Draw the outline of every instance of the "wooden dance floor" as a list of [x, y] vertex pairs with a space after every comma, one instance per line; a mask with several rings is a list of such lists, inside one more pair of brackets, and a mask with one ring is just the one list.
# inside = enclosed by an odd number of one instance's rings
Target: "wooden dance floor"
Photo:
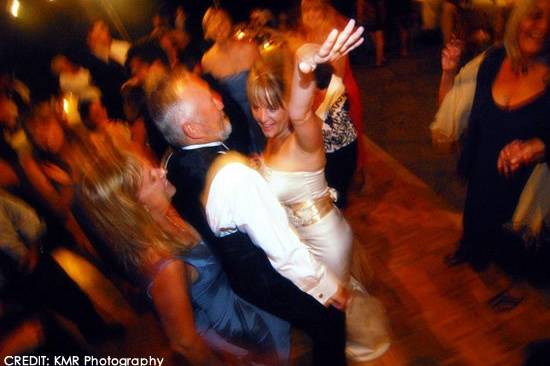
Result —
[[[460, 213], [453, 211], [421, 181], [365, 137], [367, 150], [368, 180], [362, 192], [354, 191], [346, 215], [354, 230], [355, 239], [353, 273], [365, 283], [369, 292], [379, 298], [385, 305], [392, 330], [392, 344], [388, 352], [381, 357], [363, 365], [384, 366], [432, 366], [441, 365], [494, 366], [520, 365], [523, 358], [523, 349], [530, 341], [550, 337], [550, 316], [548, 300], [541, 293], [530, 289], [524, 302], [517, 309], [504, 313], [496, 313], [485, 303], [499, 288], [500, 278], [485, 280], [465, 266], [447, 268], [441, 258], [453, 249], [460, 235]], [[166, 357], [163, 365], [172, 365], [167, 344], [155, 319], [148, 307], [137, 310], [107, 281], [92, 267], [73, 255], [59, 252], [57, 259], [93, 299], [105, 318], [124, 323], [128, 331], [122, 339], [108, 342], [102, 346], [101, 352], [113, 356], [145, 356]], [[304, 346], [298, 346], [297, 360], [303, 359], [300, 354]]]
[[495, 313], [485, 302], [498, 291], [504, 278], [485, 279], [466, 266], [448, 268], [442, 261], [443, 256], [452, 251], [461, 234], [461, 217], [459, 212], [454, 212], [423, 183], [366, 137], [368, 181], [364, 194], [354, 194], [346, 215], [353, 228], [356, 239], [359, 263], [354, 263], [354, 272], [363, 270], [368, 279], [367, 289], [385, 304], [392, 329], [392, 345], [389, 351], [379, 359], [363, 364], [377, 366], [425, 366], [448, 365], [489, 366], [521, 365], [524, 347], [530, 342], [542, 338], [550, 338], [550, 324], [549, 299], [531, 288], [524, 302], [511, 312]]

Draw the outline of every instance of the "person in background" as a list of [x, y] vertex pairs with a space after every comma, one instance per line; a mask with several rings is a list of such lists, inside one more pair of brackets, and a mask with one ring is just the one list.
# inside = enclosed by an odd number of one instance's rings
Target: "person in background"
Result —
[[406, 57], [409, 55], [410, 41], [410, 30], [413, 25], [413, 8], [411, 0], [386, 0], [389, 23], [393, 25], [397, 29], [399, 36], [399, 53], [400, 57]]
[[123, 93], [125, 100], [125, 107], [127, 115], [127, 119], [131, 125], [133, 140], [145, 150], [150, 149], [155, 157], [156, 161], [161, 161], [163, 156], [168, 148], [168, 144], [151, 118], [146, 103], [146, 81], [149, 75], [157, 73], [163, 73], [170, 69], [170, 63], [166, 54], [156, 40], [148, 40], [143, 42], [139, 42], [132, 46], [129, 51], [126, 63], [126, 68], [131, 77], [123, 86]]
[[384, 66], [386, 61], [385, 56], [385, 46], [384, 29], [386, 22], [386, 8], [384, 0], [356, 0], [356, 7], [357, 21], [364, 26], [369, 33], [374, 44], [375, 56], [375, 63], [376, 67]]
[[31, 187], [43, 210], [48, 228], [48, 245], [54, 246], [65, 245], [70, 247], [76, 244], [86, 254], [95, 256], [95, 251], [73, 216], [71, 209], [74, 190], [73, 183], [72, 148], [82, 142], [81, 137], [64, 126], [62, 116], [48, 103], [44, 102], [35, 106], [28, 117], [23, 122], [23, 127], [33, 149], [19, 156], [19, 161]]
[[152, 18], [152, 24], [153, 28], [149, 36], [151, 38], [157, 38], [164, 33], [172, 29], [170, 15], [165, 12], [159, 12], [154, 14]]
[[[189, 36], [185, 33], [177, 30], [169, 30], [159, 35], [159, 45], [163, 48], [167, 55], [172, 69], [183, 63], [187, 67], [191, 66], [182, 62], [188, 59], [185, 51], [190, 40]], [[192, 66], [190, 69], [193, 70]]]
[[86, 40], [88, 48], [88, 51], [81, 62], [82, 66], [89, 70], [95, 83], [101, 91], [103, 102], [107, 108], [110, 116], [117, 119], [123, 119], [124, 117], [122, 104], [121, 87], [127, 78], [123, 65], [125, 64], [127, 52], [130, 46], [130, 43], [120, 40], [113, 40], [108, 26], [104, 21], [98, 20], [93, 23], [88, 32]]
[[153, 159], [149, 151], [143, 144], [139, 144], [138, 141], [134, 141], [129, 126], [123, 121], [113, 120], [108, 117], [106, 108], [102, 103], [100, 99], [80, 101], [78, 109], [84, 125], [87, 129], [89, 139], [97, 138], [98, 136], [105, 135], [112, 139], [114, 143], [122, 148], [133, 151], [138, 154], [149, 159]]
[[[114, 324], [107, 324], [96, 311], [92, 303], [49, 253], [44, 252], [42, 247], [41, 238], [46, 229], [43, 221], [39, 218], [34, 209], [22, 200], [0, 188], [0, 302], [6, 302], [11, 307], [22, 306], [25, 313], [30, 317], [34, 314], [42, 312], [46, 310], [53, 311], [73, 322], [87, 341], [94, 345], [102, 342], [113, 336], [121, 335], [123, 328]], [[25, 347], [28, 342], [21, 342], [21, 346]], [[40, 342], [36, 342], [31, 347], [37, 347]]]
[[27, 144], [25, 139], [25, 143], [18, 149], [14, 146], [23, 144], [15, 142], [15, 140], [21, 140], [21, 129], [18, 122], [19, 112], [17, 104], [12, 99], [6, 90], [0, 90], [0, 180], [0, 187], [14, 187], [19, 186], [22, 178], [22, 174], [18, 162], [18, 150], [24, 149]]
[[[320, 44], [324, 41], [330, 32], [334, 29], [342, 30], [347, 23], [346, 18], [342, 15], [326, 0], [302, 0], [300, 4], [301, 26], [302, 40], [290, 47], [295, 50], [304, 42], [308, 42]], [[359, 137], [358, 142], [358, 157], [356, 171], [363, 190], [366, 180], [366, 176], [365, 147], [361, 137], [364, 133], [363, 118], [363, 110], [359, 86], [353, 74], [348, 54], [331, 62], [335, 74], [342, 79], [348, 96], [349, 106], [349, 114]]]
[[[212, 47], [203, 55], [201, 63], [203, 73], [211, 75], [218, 83], [217, 90], [228, 96], [238, 105], [246, 120], [250, 144], [247, 149], [249, 154], [260, 154], [265, 144], [265, 139], [252, 117], [246, 94], [246, 82], [249, 70], [259, 57], [259, 53], [255, 44], [249, 41], [236, 39], [233, 33], [233, 26], [229, 14], [221, 8], [209, 8], [203, 18], [203, 26], [205, 37], [214, 41]], [[231, 119], [236, 123], [235, 118]]]
[[[504, 38], [504, 47], [495, 47], [486, 52], [477, 71], [476, 85], [458, 171], [468, 180], [467, 192], [463, 218], [463, 236], [456, 251], [445, 259], [448, 265], [469, 264], [477, 271], [485, 271], [493, 261], [512, 277], [512, 285], [490, 300], [490, 305], [497, 310], [509, 310], [519, 304], [524, 296], [520, 286], [515, 286], [525, 279], [535, 281], [539, 267], [521, 240], [511, 232], [504, 229], [504, 225], [511, 220], [520, 197], [536, 163], [548, 161], [547, 148], [550, 136], [550, 129], [546, 117], [550, 111], [550, 97], [547, 80], [550, 70], [548, 63], [550, 31], [550, 2], [546, 0], [522, 0], [517, 3], [509, 19]], [[448, 60], [451, 65], [456, 61]]]
[[65, 55], [56, 55], [51, 62], [51, 70], [59, 79], [59, 86], [61, 93], [73, 93], [77, 98], [82, 99], [97, 98], [101, 97], [101, 92], [93, 84], [89, 70], [77, 64], [72, 62]]
[[315, 73], [316, 84], [318, 89], [314, 104], [315, 114], [324, 122], [322, 127], [324, 147], [326, 158], [325, 174], [328, 186], [334, 188], [339, 194], [335, 205], [340, 209], [344, 209], [347, 205], [348, 191], [351, 185], [357, 162], [357, 134], [349, 114], [349, 103], [343, 82], [341, 78], [332, 73], [331, 66], [324, 64], [316, 68]]
[[183, 6], [178, 6], [176, 9], [175, 13], [174, 24], [174, 28], [182, 32], [187, 32], [186, 24], [187, 16], [187, 15]]
[[29, 144], [24, 132], [21, 127], [20, 120], [20, 116], [24, 115], [28, 112], [30, 104], [30, 92], [26, 86], [18, 80], [6, 75], [0, 75], [0, 129], [2, 144], [0, 144], [0, 151], [3, 157], [14, 156], [28, 149]]

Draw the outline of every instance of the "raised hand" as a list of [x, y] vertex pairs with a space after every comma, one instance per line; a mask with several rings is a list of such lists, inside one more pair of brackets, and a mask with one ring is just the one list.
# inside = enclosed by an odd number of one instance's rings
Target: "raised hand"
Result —
[[362, 36], [364, 29], [362, 26], [355, 28], [355, 20], [351, 19], [347, 24], [345, 28], [340, 32], [336, 29], [332, 30], [324, 41], [322, 45], [308, 43], [301, 46], [296, 53], [296, 61], [301, 72], [307, 74], [315, 70], [316, 66], [320, 64], [333, 61], [345, 55], [363, 43], [364, 39]]
[[441, 57], [442, 71], [449, 73], [456, 73], [458, 69], [460, 61], [464, 47], [464, 42], [458, 39], [454, 38], [448, 43], [442, 51]]

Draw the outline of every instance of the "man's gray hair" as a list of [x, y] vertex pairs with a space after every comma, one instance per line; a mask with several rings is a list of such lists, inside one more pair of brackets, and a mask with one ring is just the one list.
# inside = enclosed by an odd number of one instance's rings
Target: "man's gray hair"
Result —
[[184, 69], [178, 69], [168, 74], [164, 73], [155, 75], [148, 76], [145, 89], [147, 97], [147, 102], [150, 114], [154, 122], [169, 144], [175, 147], [189, 145], [190, 143], [188, 138], [183, 131], [182, 125], [190, 119], [191, 115], [190, 106], [186, 104], [183, 98], [183, 90], [192, 77], [191, 73]]

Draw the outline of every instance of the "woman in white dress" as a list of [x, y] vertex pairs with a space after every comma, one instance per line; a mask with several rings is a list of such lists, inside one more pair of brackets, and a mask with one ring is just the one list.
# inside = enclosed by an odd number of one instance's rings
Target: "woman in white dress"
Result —
[[266, 67], [256, 65], [250, 73], [247, 87], [252, 113], [268, 140], [263, 155], [262, 173], [286, 209], [291, 222], [296, 228], [302, 241], [309, 246], [311, 252], [329, 267], [344, 283], [348, 283], [352, 238], [351, 228], [334, 204], [336, 197], [335, 192], [329, 188], [326, 182], [324, 170], [326, 164], [321, 121], [312, 110], [312, 105], [316, 88], [313, 72], [317, 65], [336, 60], [361, 44], [363, 28], [355, 28], [355, 23], [352, 19], [341, 32], [333, 30], [322, 45], [306, 44], [300, 47], [297, 52], [292, 78], [289, 99], [283, 76]]
[[380, 357], [389, 347], [389, 335], [383, 307], [378, 301], [365, 293], [360, 284], [350, 276], [352, 237], [351, 228], [334, 203], [336, 199], [335, 191], [328, 187], [325, 176], [326, 161], [322, 128], [323, 122], [313, 111], [312, 106], [316, 88], [313, 72], [317, 65], [337, 59], [361, 44], [363, 28], [355, 28], [355, 23], [352, 19], [342, 31], [332, 31], [322, 45], [304, 44], [296, 53], [289, 98], [283, 76], [264, 66], [256, 65], [251, 71], [247, 86], [249, 99], [253, 115], [267, 138], [267, 143], [261, 161], [261, 172], [287, 211], [289, 219], [296, 229], [303, 243], [308, 246], [311, 252], [345, 283], [356, 289], [346, 308], [347, 338], [346, 352], [349, 358], [358, 363]]

